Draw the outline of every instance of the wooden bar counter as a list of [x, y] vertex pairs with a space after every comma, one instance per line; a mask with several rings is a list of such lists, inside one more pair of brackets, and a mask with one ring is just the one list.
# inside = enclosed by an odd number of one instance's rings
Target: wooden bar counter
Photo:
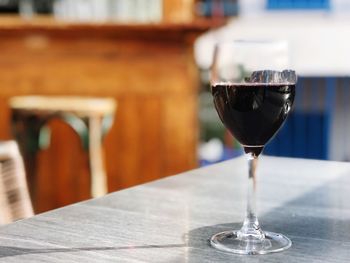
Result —
[[[193, 59], [192, 49], [194, 39], [210, 27], [208, 23], [135, 25], [72, 23], [57, 22], [49, 18], [40, 18], [29, 21], [24, 21], [10, 17], [1, 17], [0, 25], [0, 139], [11, 139], [9, 97], [21, 95], [51, 95], [107, 97], [115, 98], [119, 104], [114, 124], [104, 140], [109, 192], [197, 167], [196, 150], [198, 129], [197, 118], [197, 109], [198, 75]], [[65, 124], [58, 120], [52, 120], [49, 125], [51, 129], [51, 143], [49, 148], [39, 152], [37, 159], [38, 165], [35, 177], [35, 193], [32, 193], [36, 212], [40, 212], [89, 198], [89, 176], [87, 156], [77, 135]]]

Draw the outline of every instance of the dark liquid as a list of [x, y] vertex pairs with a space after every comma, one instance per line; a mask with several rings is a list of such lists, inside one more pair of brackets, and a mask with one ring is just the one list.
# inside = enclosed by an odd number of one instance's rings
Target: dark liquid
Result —
[[255, 155], [259, 155], [264, 146], [276, 133], [286, 118], [293, 104], [295, 93], [295, 85], [279, 84], [218, 84], [211, 87], [214, 98], [214, 103], [221, 120], [239, 142], [245, 147], [245, 151], [254, 153]]

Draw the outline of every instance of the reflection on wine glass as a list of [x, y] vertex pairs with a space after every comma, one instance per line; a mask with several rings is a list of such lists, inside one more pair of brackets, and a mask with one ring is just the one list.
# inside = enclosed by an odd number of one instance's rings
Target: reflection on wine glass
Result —
[[220, 250], [241, 254], [263, 254], [282, 251], [290, 247], [292, 242], [286, 237], [277, 233], [262, 231], [256, 213], [255, 196], [256, 180], [255, 180], [258, 157], [266, 144], [276, 133], [282, 125], [291, 109], [295, 95], [296, 75], [294, 71], [280, 69], [278, 63], [272, 63], [274, 50], [278, 53], [280, 42], [262, 42], [232, 41], [234, 42], [221, 43], [216, 46], [212, 71], [212, 91], [215, 107], [221, 120], [228, 129], [242, 145], [248, 158], [249, 172], [248, 199], [246, 216], [241, 229], [222, 232], [213, 236], [210, 241], [212, 246]]

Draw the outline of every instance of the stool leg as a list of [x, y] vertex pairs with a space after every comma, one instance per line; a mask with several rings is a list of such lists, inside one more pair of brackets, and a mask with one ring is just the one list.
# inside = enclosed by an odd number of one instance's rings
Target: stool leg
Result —
[[35, 210], [38, 203], [38, 194], [37, 169], [37, 154], [39, 150], [39, 135], [41, 127], [46, 123], [47, 119], [30, 115], [22, 115], [21, 112], [13, 111], [11, 124], [12, 132], [18, 144], [24, 162], [28, 186], [30, 194], [31, 200]]
[[102, 121], [100, 117], [96, 116], [90, 116], [89, 119], [89, 162], [91, 174], [91, 194], [93, 198], [105, 195], [107, 192], [107, 181], [105, 168], [104, 163], [103, 151], [102, 146]]

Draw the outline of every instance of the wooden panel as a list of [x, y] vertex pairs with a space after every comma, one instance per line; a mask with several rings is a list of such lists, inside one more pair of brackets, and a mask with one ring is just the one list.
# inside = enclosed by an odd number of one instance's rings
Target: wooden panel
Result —
[[[161, 129], [162, 118], [162, 111], [161, 98], [153, 97], [148, 97], [138, 106], [141, 106], [140, 114], [141, 118], [140, 122], [141, 126], [141, 138], [142, 138], [140, 143], [142, 148], [139, 165], [140, 165], [140, 169], [144, 169], [144, 174], [145, 178], [138, 178], [142, 181], [145, 181], [157, 179], [161, 177], [166, 173], [163, 169], [162, 165], [164, 161], [164, 157], [165, 153], [162, 150], [162, 144], [164, 139], [164, 135]], [[148, 162], [151, 157], [152, 162]]]
[[[194, 36], [205, 29], [187, 26], [181, 27], [169, 27], [168, 32], [164, 26], [136, 27], [101, 26], [100, 29], [90, 26], [82, 27], [63, 27], [59, 25], [47, 28], [33, 24], [27, 26], [21, 25], [15, 27], [16, 35], [6, 28], [0, 27], [0, 48], [2, 52], [0, 59], [0, 122], [1, 126], [0, 139], [6, 139], [11, 137], [9, 126], [10, 112], [6, 102], [11, 96], [33, 94], [50, 95], [110, 96], [118, 100], [118, 110], [115, 122], [104, 142], [110, 192], [196, 167], [197, 121], [197, 95], [198, 76], [192, 57], [192, 43]], [[69, 127], [60, 122], [51, 122], [53, 142], [50, 148], [40, 153], [38, 157], [39, 162], [36, 185], [39, 192], [35, 199], [36, 212], [40, 212], [88, 198], [89, 186], [87, 154], [82, 150], [79, 139]]]
[[[9, 126], [10, 120], [10, 110], [8, 106], [8, 96], [1, 94], [2, 88], [3, 86], [1, 82], [0, 85], [0, 128], [1, 126], [0, 133], [0, 138], [6, 140], [7, 140], [12, 138], [11, 133], [10, 124]], [[1, 70], [3, 68], [1, 67], [0, 67]], [[1, 57], [0, 59], [1, 61]]]
[[[116, 121], [116, 137], [114, 141], [116, 142], [116, 157], [112, 159], [108, 156], [113, 156], [108, 153], [109, 148], [107, 148], [107, 161], [108, 167], [112, 172], [115, 171], [118, 176], [114, 177], [113, 182], [118, 182], [112, 186], [112, 190], [114, 190], [132, 185], [140, 177], [139, 170], [139, 164], [140, 152], [142, 149], [140, 135], [141, 137], [140, 120], [141, 116], [138, 110], [138, 102], [136, 98], [128, 98], [130, 99], [120, 101], [120, 111], [118, 114]], [[119, 128], [121, 124], [125, 128]], [[113, 135], [113, 129], [110, 134]], [[108, 143], [107, 139], [105, 143]]]
[[[196, 108], [196, 101], [194, 95], [190, 96], [175, 96], [165, 99], [163, 120], [162, 125], [163, 125], [162, 130], [164, 131], [163, 150], [167, 154], [165, 155], [164, 170], [165, 174], [172, 174], [182, 172], [182, 167], [192, 167], [196, 162], [195, 154], [190, 155], [187, 153], [191, 152], [195, 153], [196, 151], [197, 134], [198, 134]], [[184, 158], [178, 158], [178, 156], [182, 156]], [[191, 115], [187, 113], [191, 111]]]

